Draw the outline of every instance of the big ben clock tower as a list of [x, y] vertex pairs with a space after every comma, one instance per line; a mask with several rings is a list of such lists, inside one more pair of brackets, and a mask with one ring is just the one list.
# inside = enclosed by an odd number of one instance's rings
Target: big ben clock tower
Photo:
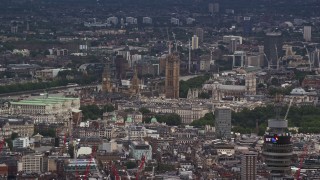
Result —
[[104, 72], [103, 70], [102, 77], [102, 91], [105, 92], [112, 92], [112, 85], [110, 75], [109, 64], [107, 59], [107, 63], [105, 65]]

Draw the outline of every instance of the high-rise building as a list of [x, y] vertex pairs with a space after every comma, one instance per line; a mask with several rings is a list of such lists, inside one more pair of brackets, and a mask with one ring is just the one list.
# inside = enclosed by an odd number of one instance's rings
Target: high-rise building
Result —
[[232, 38], [229, 45], [230, 47], [230, 52], [233, 53], [236, 51], [237, 51], [237, 40], [234, 38]]
[[11, 33], [16, 34], [18, 31], [18, 25], [12, 25], [11, 28]]
[[209, 13], [213, 13], [211, 14], [215, 13], [219, 13], [219, 3], [209, 3], [208, 5], [208, 9]]
[[242, 155], [241, 160], [241, 180], [256, 180], [257, 170], [257, 159], [258, 153], [256, 152], [251, 152], [253, 151], [246, 153]]
[[105, 92], [112, 92], [112, 84], [110, 74], [110, 67], [109, 67], [110, 65], [108, 61], [105, 65], [104, 72], [103, 70], [102, 77], [102, 91]]
[[311, 33], [311, 26], [304, 26], [303, 37], [305, 41], [311, 41], [311, 36], [312, 38]]
[[213, 3], [209, 3], [208, 5], [208, 9], [209, 13], [214, 13], [214, 4]]
[[194, 50], [199, 48], [199, 39], [197, 35], [194, 35], [192, 38], [192, 46], [191, 44], [192, 50]]
[[263, 153], [264, 158], [267, 166], [267, 169], [270, 173], [270, 179], [277, 179], [285, 177], [291, 174], [291, 160], [293, 152], [293, 148], [291, 140], [291, 135], [288, 129], [288, 121], [283, 119], [275, 118], [277, 119], [268, 119], [268, 127], [266, 132], [264, 136]]
[[196, 27], [195, 34], [199, 39], [199, 43], [202, 43], [204, 38], [204, 30], [201, 28], [197, 28]]
[[268, 66], [268, 60], [270, 64], [270, 66], [276, 67], [278, 64], [278, 60], [282, 55], [282, 47], [283, 43], [282, 38], [282, 34], [278, 32], [273, 32], [271, 33], [267, 33], [265, 37], [264, 44], [264, 50], [267, 57], [267, 61], [265, 61], [265, 66]]
[[165, 79], [165, 94], [166, 98], [176, 99], [179, 98], [179, 85], [180, 67], [180, 61], [179, 57], [177, 53], [172, 53], [174, 54], [169, 54], [166, 58]]
[[243, 35], [246, 36], [250, 36], [252, 32], [252, 25], [251, 18], [249, 17], [244, 17], [243, 22]]
[[228, 107], [219, 107], [215, 109], [215, 128], [216, 138], [226, 139], [230, 139], [231, 137], [231, 109]]

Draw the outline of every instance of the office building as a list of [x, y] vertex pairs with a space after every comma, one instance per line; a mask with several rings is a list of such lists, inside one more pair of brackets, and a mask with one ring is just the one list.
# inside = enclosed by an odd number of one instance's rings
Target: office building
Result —
[[175, 25], [179, 25], [180, 24], [180, 20], [177, 18], [171, 18], [170, 20], [171, 24]]
[[135, 141], [133, 142], [132, 142], [129, 148], [130, 148], [130, 153], [135, 160], [141, 160], [142, 156], [145, 156], [146, 161], [147, 160], [151, 160], [152, 158], [152, 149], [151, 145], [150, 145], [146, 142]]
[[244, 51], [234, 51], [233, 55], [232, 56], [233, 60], [232, 58], [232, 67], [244, 67], [245, 63], [244, 65], [246, 57], [246, 52]]
[[13, 140], [13, 148], [26, 148], [30, 146], [29, 144], [30, 142], [29, 143], [29, 138], [27, 137], [23, 137], [25, 138], [17, 138]]
[[234, 38], [232, 38], [230, 42], [229, 47], [230, 50], [228, 50], [232, 53], [235, 53], [233, 52], [237, 51], [237, 40]]
[[186, 17], [186, 24], [189, 25], [193, 24], [195, 21], [195, 19], [193, 18], [188, 17], [187, 19]]
[[219, 3], [209, 3], [208, 7], [209, 13], [212, 13], [210, 14], [215, 13], [219, 13]]
[[257, 159], [258, 153], [254, 152], [249, 152], [244, 154], [243, 154], [241, 158], [241, 180], [256, 180], [257, 170]]
[[194, 35], [192, 38], [192, 47], [191, 45], [192, 50], [198, 49], [199, 47], [199, 39], [197, 35]]
[[107, 18], [107, 23], [110, 24], [117, 25], [118, 23], [118, 18], [113, 16], [114, 17], [111, 17]]
[[126, 23], [129, 24], [137, 24], [137, 18], [131, 17], [126, 17]]
[[268, 127], [264, 137], [263, 151], [262, 153], [264, 157], [267, 168], [270, 174], [270, 179], [279, 179], [290, 175], [291, 171], [291, 164], [292, 164], [291, 160], [293, 153], [293, 146], [291, 140], [291, 135], [288, 129], [288, 121], [283, 119], [275, 118], [277, 119], [268, 119]]
[[180, 67], [180, 61], [179, 57], [177, 53], [172, 53], [174, 54], [170, 54], [166, 57], [165, 84], [165, 97], [168, 98], [175, 99], [179, 98], [179, 85]]
[[311, 35], [311, 26], [304, 26], [303, 35], [304, 40], [307, 41], [311, 41], [312, 36]]
[[148, 17], [143, 17], [142, 21], [144, 25], [145, 24], [152, 24], [152, 18]]
[[208, 9], [209, 13], [212, 13], [210, 14], [214, 13], [214, 4], [213, 3], [209, 3], [208, 5]]
[[12, 25], [11, 28], [11, 33], [15, 34], [18, 33], [18, 25]]
[[202, 43], [204, 39], [204, 30], [201, 28], [196, 28], [195, 33], [195, 35], [199, 38], [198, 42], [199, 40], [199, 43]]
[[18, 133], [18, 136], [21, 137], [31, 137], [34, 133], [34, 124], [32, 119], [28, 118], [22, 118], [6, 117], [0, 117], [0, 129], [2, 129], [1, 133], [0, 131], [0, 136], [4, 137], [5, 138], [10, 138], [13, 132]]
[[215, 109], [215, 128], [216, 138], [225, 139], [230, 139], [231, 137], [231, 109], [228, 107], [219, 107]]
[[278, 32], [273, 32], [271, 33], [267, 33], [265, 37], [264, 44], [264, 51], [267, 57], [265, 64], [266, 68], [268, 65], [268, 61], [270, 64], [270, 66], [277, 67], [278, 63], [278, 59], [282, 56], [282, 44], [283, 46], [282, 38], [282, 34]]
[[[45, 160], [43, 154], [27, 154], [29, 155], [24, 155], [21, 160], [19, 167], [18, 165], [18, 170], [23, 172], [30, 173], [36, 173], [41, 174], [41, 173], [46, 171]], [[22, 169], [19, 169], [20, 168]]]
[[64, 167], [64, 171], [68, 174], [83, 174], [87, 172], [88, 170], [88, 172], [93, 174], [97, 172], [97, 166], [96, 162], [94, 158], [90, 158], [92, 159], [69, 159], [66, 163]]
[[246, 36], [246, 37], [251, 35], [252, 33], [252, 26], [251, 17], [244, 17], [243, 22], [243, 35]]
[[225, 43], [229, 43], [230, 44], [233, 39], [235, 40], [237, 44], [242, 44], [242, 42], [243, 38], [240, 36], [226, 35], [227, 36], [223, 36], [223, 42]]

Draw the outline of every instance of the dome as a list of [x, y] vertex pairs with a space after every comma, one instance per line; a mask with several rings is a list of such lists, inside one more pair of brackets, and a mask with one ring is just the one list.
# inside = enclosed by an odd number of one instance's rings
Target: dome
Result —
[[151, 123], [157, 123], [157, 120], [154, 116], [151, 120]]
[[116, 116], [113, 116], [111, 119], [111, 121], [115, 121], [114, 122], [117, 120]]
[[132, 123], [133, 122], [131, 117], [129, 115], [126, 120], [126, 123]]
[[290, 94], [293, 95], [303, 95], [307, 94], [305, 90], [301, 88], [294, 88], [291, 92]]

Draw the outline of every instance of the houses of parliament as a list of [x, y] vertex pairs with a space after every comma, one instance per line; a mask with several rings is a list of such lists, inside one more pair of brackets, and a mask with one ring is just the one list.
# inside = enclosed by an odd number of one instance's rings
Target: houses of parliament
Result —
[[[175, 52], [167, 55], [164, 60], [165, 62], [165, 86], [166, 87], [157, 89], [157, 90], [164, 89], [163, 92], [159, 92], [159, 94], [164, 94], [166, 98], [171, 99], [178, 99], [179, 97], [179, 87], [180, 65], [180, 60], [179, 56], [177, 52]], [[131, 80], [131, 84], [129, 88], [122, 88], [115, 84], [112, 80], [110, 72], [111, 72], [110, 67], [109, 61], [108, 61], [105, 66], [104, 70], [102, 74], [102, 92], [109, 93], [119, 92], [122, 93], [132, 95], [136, 95], [142, 93], [141, 91], [149, 91], [147, 90], [143, 90], [141, 89], [142, 85], [141, 86], [141, 81], [138, 77], [138, 72], [136, 67], [134, 67], [134, 74], [132, 79]]]

